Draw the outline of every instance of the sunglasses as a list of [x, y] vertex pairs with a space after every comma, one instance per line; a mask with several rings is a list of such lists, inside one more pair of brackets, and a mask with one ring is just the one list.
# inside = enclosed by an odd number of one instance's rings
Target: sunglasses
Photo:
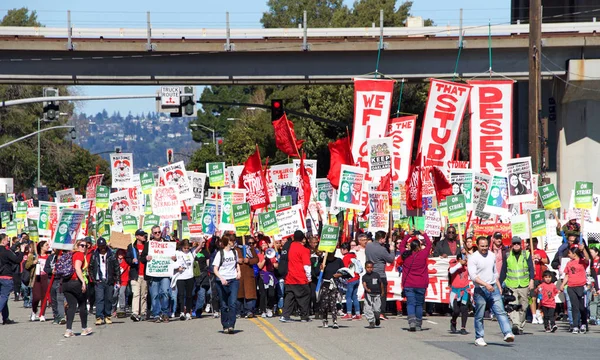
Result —
[[88, 246], [85, 244], [80, 244], [79, 243], [78, 247], [84, 248]]
[[454, 231], [448, 231], [447, 234], [456, 234], [456, 232]]
[[153, 232], [153, 234], [158, 234], [162, 233], [159, 231], [157, 232]]
[[252, 242], [247, 242], [247, 245], [253, 245], [256, 243]]

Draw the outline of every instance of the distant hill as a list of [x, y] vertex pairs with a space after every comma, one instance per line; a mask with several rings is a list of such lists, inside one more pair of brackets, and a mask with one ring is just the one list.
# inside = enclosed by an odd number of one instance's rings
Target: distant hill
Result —
[[135, 172], [154, 170], [166, 164], [166, 151], [169, 147], [174, 149], [174, 162], [183, 160], [188, 163], [190, 155], [202, 145], [193, 141], [188, 124], [193, 118], [172, 118], [165, 114], [152, 112], [145, 114], [132, 115], [131, 113], [124, 117], [117, 111], [110, 115], [104, 110], [94, 115], [89, 115], [82, 113], [74, 115], [76, 126], [77, 136], [76, 143], [94, 154], [100, 153], [103, 158], [109, 160], [109, 153], [114, 152], [115, 146], [120, 146], [123, 153], [133, 153]]

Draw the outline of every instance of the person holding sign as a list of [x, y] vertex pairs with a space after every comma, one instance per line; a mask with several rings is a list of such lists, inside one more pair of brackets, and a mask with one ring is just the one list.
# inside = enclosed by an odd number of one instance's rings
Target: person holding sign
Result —
[[8, 302], [9, 296], [14, 287], [13, 278], [14, 272], [14, 268], [21, 263], [24, 254], [18, 249], [14, 252], [8, 247], [10, 238], [5, 234], [0, 234], [0, 310], [3, 320], [2, 325], [15, 323], [9, 319], [9, 311]]
[[425, 301], [425, 293], [429, 284], [428, 264], [427, 263], [432, 245], [428, 235], [424, 232], [422, 235], [425, 247], [423, 249], [420, 237], [421, 233], [415, 229], [411, 235], [406, 235], [400, 244], [400, 249], [405, 249], [410, 240], [410, 248], [402, 253], [403, 264], [402, 281], [402, 288], [407, 300], [407, 314], [409, 326], [409, 331], [413, 332], [422, 330], [423, 305]]
[[215, 277], [219, 279], [216, 284], [220, 299], [221, 319], [224, 334], [234, 334], [236, 319], [236, 310], [239, 282], [241, 275], [241, 270], [238, 261], [237, 252], [232, 248], [235, 244], [235, 237], [231, 234], [226, 234], [220, 239], [224, 249], [217, 251], [213, 263], [213, 270]]
[[323, 274], [322, 283], [319, 294], [319, 306], [323, 323], [323, 328], [328, 328], [328, 313], [331, 313], [332, 321], [332, 329], [338, 329], [339, 327], [337, 323], [337, 309], [336, 307], [338, 295], [338, 289], [335, 280], [343, 275], [337, 271], [344, 267], [342, 259], [335, 257], [334, 252], [329, 252], [326, 259], [321, 266]]
[[466, 326], [468, 315], [468, 305], [470, 302], [469, 290], [470, 286], [469, 280], [467, 263], [469, 254], [467, 249], [462, 249], [461, 254], [457, 255], [456, 258], [449, 261], [449, 273], [451, 288], [450, 298], [449, 303], [452, 310], [451, 329], [451, 333], [457, 333], [457, 320], [460, 314], [461, 318], [461, 326], [460, 335], [467, 335]]
[[565, 268], [565, 275], [559, 290], [564, 291], [566, 287], [572, 308], [573, 328], [572, 333], [574, 334], [587, 332], [587, 309], [585, 303], [585, 287], [587, 279], [586, 274], [586, 270], [589, 264], [589, 255], [587, 251], [582, 251], [578, 246], [574, 246], [568, 249], [568, 256], [570, 259]]
[[[165, 322], [169, 322], [169, 299], [170, 277], [166, 276], [148, 276], [149, 287], [151, 302], [152, 315], [156, 323]], [[141, 255], [140, 261], [144, 264], [144, 267], [148, 267], [151, 263], [153, 256], [149, 254], [149, 247], [151, 240], [144, 243], [144, 249]], [[160, 226], [153, 226], [151, 230], [152, 241], [159, 242], [166, 242], [161, 235], [162, 234]], [[174, 255], [172, 260], [176, 260]]]
[[534, 280], [535, 272], [530, 252], [522, 250], [522, 239], [515, 235], [512, 239], [512, 250], [504, 256], [502, 268], [500, 276], [500, 283], [504, 283], [513, 293], [516, 298], [513, 303], [519, 307], [508, 314], [513, 325], [512, 326], [513, 334], [518, 335], [523, 334], [523, 330], [526, 322], [526, 313], [529, 302], [529, 292], [534, 289]]

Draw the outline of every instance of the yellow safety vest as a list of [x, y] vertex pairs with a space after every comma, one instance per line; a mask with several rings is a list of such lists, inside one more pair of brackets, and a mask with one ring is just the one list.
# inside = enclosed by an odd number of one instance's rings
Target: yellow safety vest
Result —
[[507, 272], [505, 281], [505, 285], [510, 288], [528, 287], [530, 281], [529, 276], [529, 270], [528, 266], [527, 261], [529, 254], [527, 251], [523, 251], [519, 257], [519, 259], [516, 258], [512, 251], [507, 259]]

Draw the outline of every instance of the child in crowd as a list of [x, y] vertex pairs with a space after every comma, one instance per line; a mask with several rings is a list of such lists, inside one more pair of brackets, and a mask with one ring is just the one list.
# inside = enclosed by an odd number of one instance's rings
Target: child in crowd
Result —
[[[116, 315], [120, 318], [125, 317], [126, 313], [127, 300], [126, 295], [127, 291], [127, 287], [129, 283], [129, 276], [130, 266], [125, 260], [126, 251], [120, 248], [117, 252], [117, 259], [119, 264], [121, 276], [121, 283], [118, 292], [118, 307]], [[117, 302], [113, 303], [117, 304]]]
[[558, 328], [555, 322], [555, 312], [556, 304], [555, 297], [559, 292], [555, 284], [552, 282], [553, 278], [553, 274], [550, 270], [543, 271], [543, 281], [536, 290], [537, 294], [541, 295], [540, 304], [543, 315], [543, 323], [546, 332], [555, 332]]
[[467, 264], [468, 250], [462, 249], [455, 259], [450, 260], [449, 265], [449, 270], [451, 287], [450, 302], [450, 307], [452, 310], [451, 326], [450, 327], [452, 333], [457, 333], [457, 320], [460, 315], [461, 319], [461, 327], [460, 334], [467, 335], [466, 326], [468, 315], [468, 305], [470, 301], [469, 289], [470, 285]]
[[383, 292], [383, 285], [379, 273], [373, 272], [374, 264], [372, 261], [366, 261], [365, 266], [366, 274], [363, 275], [362, 279], [362, 283], [364, 290], [365, 299], [364, 308], [364, 314], [369, 324], [369, 328], [373, 328], [380, 325], [381, 299], [381, 295]]

